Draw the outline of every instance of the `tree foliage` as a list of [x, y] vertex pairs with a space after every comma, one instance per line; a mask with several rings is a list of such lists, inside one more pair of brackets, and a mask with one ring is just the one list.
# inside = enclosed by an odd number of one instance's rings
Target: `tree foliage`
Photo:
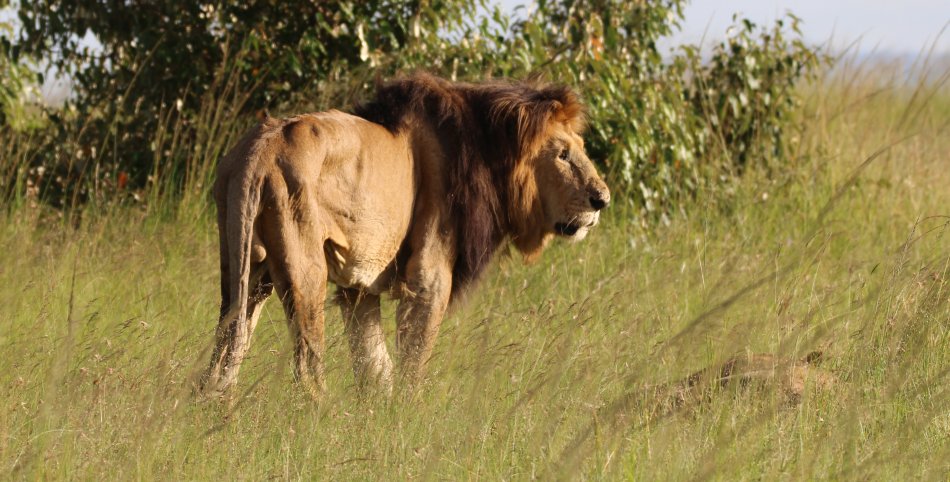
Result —
[[[0, 22], [0, 126], [9, 125], [15, 129], [21, 130], [34, 127], [34, 116], [29, 107], [29, 100], [37, 96], [37, 75], [29, 66], [26, 58], [22, 56], [19, 47], [10, 40], [13, 35], [13, 26], [7, 22]], [[4, 2], [0, 1], [0, 8], [4, 7]]]
[[[608, 174], [613, 186], [646, 212], [664, 214], [683, 196], [692, 194], [724, 167], [738, 171], [757, 160], [783, 156], [789, 115], [795, 103], [794, 86], [817, 60], [814, 52], [797, 35], [797, 19], [792, 18], [791, 41], [781, 21], [770, 31], [758, 32], [750, 22], [738, 21], [736, 33], [714, 48], [710, 60], [704, 63], [698, 47], [688, 46], [677, 52], [660, 52], [659, 43], [679, 26], [685, 1], [540, 0], [513, 19], [486, 0], [330, 0], [181, 2], [166, 0], [85, 1], [42, 0], [20, 3], [18, 13], [23, 27], [17, 48], [30, 55], [45, 59], [75, 80], [75, 92], [66, 109], [52, 114], [45, 149], [38, 149], [32, 164], [49, 166], [46, 183], [52, 198], [84, 200], [120, 189], [160, 185], [168, 189], [205, 185], [215, 159], [262, 108], [279, 113], [347, 106], [371, 93], [374, 80], [420, 68], [459, 80], [537, 75], [577, 87], [589, 104], [588, 150]], [[102, 47], [94, 48], [82, 38], [96, 38]]]

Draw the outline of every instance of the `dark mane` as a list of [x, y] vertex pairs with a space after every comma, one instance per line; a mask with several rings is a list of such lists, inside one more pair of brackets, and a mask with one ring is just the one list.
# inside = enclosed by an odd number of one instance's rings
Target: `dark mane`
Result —
[[510, 206], [521, 188], [514, 179], [515, 170], [524, 159], [537, 151], [551, 121], [569, 122], [577, 131], [583, 127], [582, 107], [576, 95], [568, 87], [528, 82], [493, 81], [477, 84], [452, 82], [426, 74], [414, 74], [378, 86], [375, 98], [356, 107], [354, 114], [382, 125], [393, 133], [407, 129], [428, 126], [435, 129], [446, 157], [446, 182], [457, 231], [456, 259], [453, 268], [453, 297], [479, 278], [494, 253], [507, 236], [518, 236], [514, 231], [520, 223], [512, 217]]

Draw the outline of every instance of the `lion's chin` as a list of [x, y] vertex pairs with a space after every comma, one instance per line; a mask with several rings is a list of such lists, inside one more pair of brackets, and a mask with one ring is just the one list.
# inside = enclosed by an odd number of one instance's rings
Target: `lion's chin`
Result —
[[554, 232], [560, 236], [569, 237], [574, 236], [577, 232], [581, 230], [581, 226], [575, 223], [556, 223], [554, 226]]
[[568, 236], [565, 238], [570, 242], [578, 242], [584, 239], [587, 235], [591, 227], [582, 227], [576, 231], [574, 235]]

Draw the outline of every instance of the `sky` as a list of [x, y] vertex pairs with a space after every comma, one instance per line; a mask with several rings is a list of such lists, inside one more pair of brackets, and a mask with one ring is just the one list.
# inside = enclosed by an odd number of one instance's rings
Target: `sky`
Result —
[[[731, 21], [733, 13], [739, 12], [759, 25], [771, 25], [772, 21], [790, 11], [803, 20], [802, 30], [806, 41], [815, 44], [831, 43], [830, 47], [840, 49], [857, 40], [858, 53], [900, 56], [914, 56], [925, 47], [929, 48], [943, 28], [948, 29], [937, 41], [935, 53], [950, 56], [950, 0], [695, 0], [691, 0], [685, 10], [682, 31], [669, 40], [670, 45], [685, 43], [700, 43], [706, 31], [706, 43], [721, 39]], [[510, 10], [516, 6], [529, 4], [529, 0], [498, 0], [503, 7]]]
[[[824, 43], [833, 39], [833, 47], [845, 46], [856, 40], [860, 40], [858, 47], [864, 53], [875, 52], [898, 55], [912, 55], [929, 46], [946, 26], [947, 30], [937, 41], [935, 52], [950, 56], [950, 0], [695, 0], [691, 0], [684, 13], [685, 19], [682, 30], [670, 40], [671, 44], [686, 43], [699, 43], [706, 31], [706, 39], [710, 41], [719, 39], [730, 24], [733, 13], [740, 12], [760, 25], [769, 23], [790, 11], [803, 19], [803, 28], [806, 39], [813, 43]], [[532, 0], [494, 0], [511, 12], [518, 5], [530, 5]], [[0, 9], [0, 22], [13, 20], [14, 15], [10, 9]]]
[[[691, 0], [686, 7], [681, 31], [662, 43], [668, 48], [685, 43], [696, 44], [703, 40], [705, 46], [720, 39], [732, 21], [732, 14], [738, 12], [760, 25], [771, 25], [774, 20], [791, 11], [803, 20], [802, 29], [808, 43], [830, 45], [836, 51], [857, 42], [852, 48], [861, 55], [878, 55], [886, 57], [912, 58], [923, 50], [934, 46], [934, 53], [939, 57], [950, 57], [950, 0]], [[43, 87], [44, 97], [55, 98], [64, 95], [65, 84], [51, 80]], [[494, 0], [510, 12], [518, 5], [530, 5], [533, 0]], [[0, 9], [0, 22], [12, 20], [13, 15], [10, 9]]]

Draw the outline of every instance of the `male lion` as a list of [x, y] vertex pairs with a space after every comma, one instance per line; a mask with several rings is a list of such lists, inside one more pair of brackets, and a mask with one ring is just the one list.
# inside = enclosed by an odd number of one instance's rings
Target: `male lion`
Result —
[[379, 86], [375, 99], [357, 108], [356, 115], [333, 111], [266, 120], [249, 131], [219, 165], [213, 191], [218, 213], [222, 298], [216, 345], [209, 368], [199, 382], [204, 394], [222, 393], [235, 382], [264, 301], [275, 288], [282, 302], [295, 343], [295, 376], [315, 395], [323, 390], [324, 304], [327, 280], [337, 285], [357, 381], [391, 391], [393, 370], [380, 323], [380, 294], [389, 292], [398, 299], [396, 343], [403, 373], [410, 380], [419, 378], [450, 300], [476, 280], [498, 248], [509, 239], [527, 260], [535, 258], [554, 234], [579, 241], [598, 221], [599, 211], [609, 203], [609, 191], [585, 153], [580, 132], [583, 126], [582, 107], [576, 95], [567, 87], [517, 82], [455, 83], [424, 74], [417, 74]]

